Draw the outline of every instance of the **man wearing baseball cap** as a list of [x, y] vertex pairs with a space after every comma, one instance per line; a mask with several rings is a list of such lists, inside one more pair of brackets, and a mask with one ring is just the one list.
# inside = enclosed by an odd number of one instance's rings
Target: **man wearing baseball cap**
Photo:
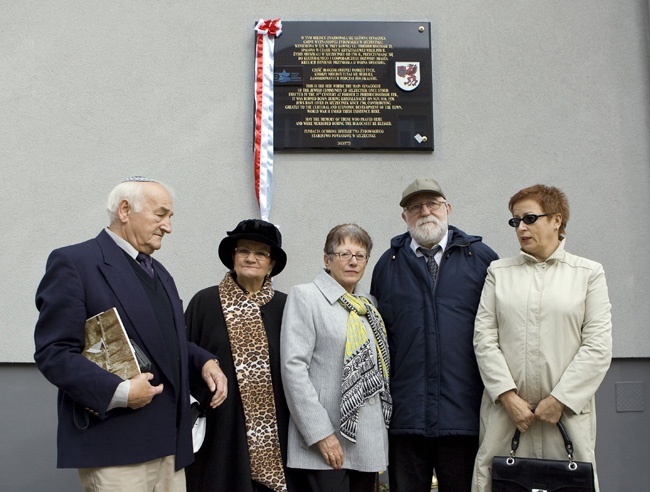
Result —
[[391, 492], [429, 492], [434, 469], [441, 491], [470, 492], [473, 463], [478, 449], [479, 411], [483, 388], [473, 349], [474, 322], [488, 265], [499, 256], [483, 242], [481, 237], [470, 235], [447, 223], [452, 208], [438, 182], [429, 178], [418, 178], [403, 190], [400, 206], [408, 231], [393, 238], [390, 247], [379, 259], [373, 271], [371, 292], [377, 299], [378, 307], [387, 327], [392, 369], [391, 390], [394, 405], [389, 435], [389, 479]]

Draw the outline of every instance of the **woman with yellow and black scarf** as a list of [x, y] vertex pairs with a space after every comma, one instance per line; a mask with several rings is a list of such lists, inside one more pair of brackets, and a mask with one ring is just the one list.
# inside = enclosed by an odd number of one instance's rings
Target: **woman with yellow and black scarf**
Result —
[[291, 417], [289, 425], [288, 450], [288, 468], [299, 472], [309, 485], [308, 490], [323, 492], [369, 492], [374, 490], [378, 472], [386, 469], [388, 461], [388, 446], [387, 431], [392, 411], [389, 383], [390, 362], [384, 324], [369, 295], [357, 285], [363, 276], [372, 247], [372, 240], [365, 230], [353, 223], [335, 226], [328, 234], [324, 250], [325, 267], [311, 283], [295, 286], [289, 293], [283, 319], [281, 338], [282, 376]]

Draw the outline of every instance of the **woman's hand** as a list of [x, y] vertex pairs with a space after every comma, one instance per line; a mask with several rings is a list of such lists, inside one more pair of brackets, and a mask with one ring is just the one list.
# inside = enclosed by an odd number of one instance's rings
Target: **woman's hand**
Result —
[[564, 404], [551, 395], [540, 401], [534, 412], [536, 418], [544, 422], [555, 424], [560, 420], [564, 409]]
[[335, 434], [332, 434], [317, 442], [316, 444], [326, 463], [334, 469], [338, 470], [342, 467], [344, 459], [344, 455], [340, 444]]
[[519, 396], [513, 389], [500, 395], [499, 399], [509, 416], [511, 420], [521, 432], [525, 432], [532, 426], [536, 419], [536, 417], [531, 405]]

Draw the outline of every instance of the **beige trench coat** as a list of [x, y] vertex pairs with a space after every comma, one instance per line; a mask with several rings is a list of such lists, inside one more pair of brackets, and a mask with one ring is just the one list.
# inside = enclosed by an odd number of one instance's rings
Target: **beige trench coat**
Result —
[[[480, 445], [476, 460], [473, 481], [473, 492], [491, 491], [490, 467], [494, 455], [508, 455], [515, 426], [498, 400], [499, 395], [514, 388], [523, 399], [535, 405], [550, 394], [565, 405], [562, 420], [574, 444], [575, 460], [595, 462], [594, 454], [596, 433], [595, 394], [609, 367], [611, 359], [611, 327], [610, 306], [604, 272], [600, 264], [565, 252], [563, 242], [547, 261], [540, 263], [533, 257], [524, 253], [517, 257], [494, 261], [489, 268], [475, 324], [474, 346], [485, 389], [481, 406]], [[517, 456], [556, 459], [567, 459], [560, 433], [556, 426], [538, 421], [522, 436]]]

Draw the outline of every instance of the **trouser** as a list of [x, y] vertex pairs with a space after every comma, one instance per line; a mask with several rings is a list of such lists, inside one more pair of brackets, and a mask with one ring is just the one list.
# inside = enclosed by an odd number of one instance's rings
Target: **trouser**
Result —
[[374, 492], [378, 474], [375, 472], [363, 472], [352, 470], [343, 469], [339, 470], [299, 470], [299, 473], [303, 475], [304, 480], [308, 485], [310, 492]]
[[175, 472], [175, 456], [172, 455], [143, 463], [121, 466], [116, 466], [92, 468], [82, 468], [78, 470], [84, 492], [186, 492], [186, 484], [184, 468]]
[[389, 435], [389, 483], [391, 492], [430, 492], [434, 469], [438, 482], [438, 492], [470, 492], [472, 476], [475, 458], [478, 450], [478, 436], [458, 436], [428, 437], [412, 435]]

